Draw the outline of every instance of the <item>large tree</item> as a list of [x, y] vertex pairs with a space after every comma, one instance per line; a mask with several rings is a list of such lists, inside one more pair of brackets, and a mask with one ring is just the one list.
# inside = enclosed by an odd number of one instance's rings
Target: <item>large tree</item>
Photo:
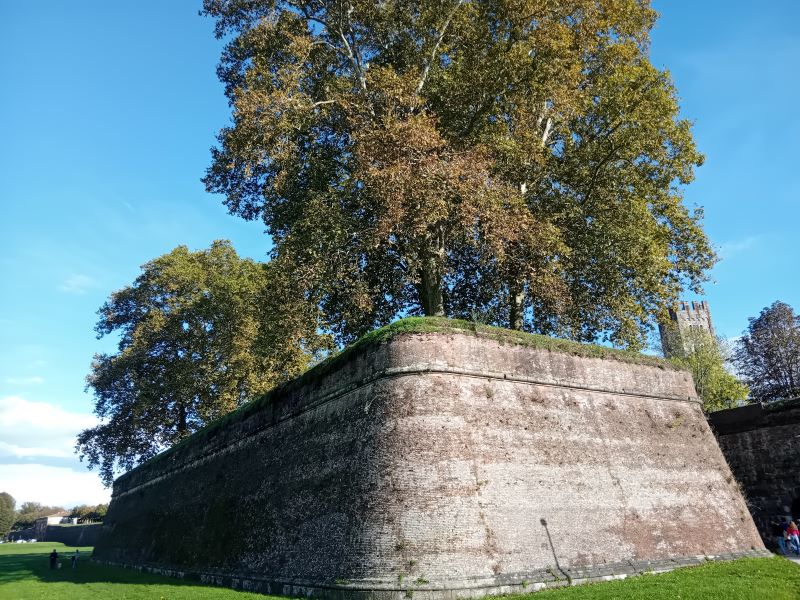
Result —
[[667, 73], [654, 68], [647, 59], [648, 35], [656, 16], [646, 0], [485, 0], [394, 1], [342, 0], [205, 0], [205, 12], [216, 19], [218, 36], [228, 40], [218, 72], [233, 110], [233, 123], [221, 131], [205, 181], [208, 190], [222, 193], [230, 211], [247, 219], [262, 219], [274, 241], [275, 264], [293, 273], [309, 302], [320, 308], [321, 324], [345, 341], [400, 314], [479, 315], [490, 322], [586, 340], [604, 337], [620, 345], [640, 346], [654, 315], [673, 303], [684, 285], [697, 291], [715, 257], [699, 224], [703, 212], [686, 210], [679, 192], [701, 162], [686, 121], [681, 119], [674, 89]]
[[6, 492], [2, 492], [0, 495], [0, 539], [4, 539], [10, 531], [16, 519], [15, 504], [14, 498]]
[[110, 485], [116, 469], [128, 469], [179, 441], [212, 420], [236, 408], [248, 400], [303, 371], [325, 345], [325, 339], [317, 334], [313, 315], [306, 317], [307, 304], [299, 302], [281, 273], [273, 277], [271, 266], [240, 258], [228, 242], [217, 241], [206, 251], [190, 252], [184, 245], [144, 265], [140, 276], [129, 286], [115, 292], [99, 311], [98, 337], [116, 333], [119, 337], [117, 353], [96, 355], [87, 381], [95, 396], [95, 413], [103, 422], [78, 435], [77, 450], [91, 468], [98, 467], [105, 483]]
[[800, 318], [789, 304], [777, 301], [761, 311], [758, 317], [750, 318], [748, 327], [737, 343], [734, 360], [739, 372], [748, 384], [754, 399], [765, 402], [800, 397]]

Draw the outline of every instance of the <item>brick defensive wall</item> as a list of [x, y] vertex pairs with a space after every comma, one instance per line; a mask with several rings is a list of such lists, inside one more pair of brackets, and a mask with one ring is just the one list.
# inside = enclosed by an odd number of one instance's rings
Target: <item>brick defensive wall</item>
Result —
[[800, 521], [800, 480], [797, 475], [800, 462], [800, 399], [771, 404], [756, 404], [710, 413], [709, 420], [716, 434], [721, 448], [746, 497], [754, 520], [763, 538], [771, 546], [776, 545], [771, 538], [769, 522], [789, 516]]
[[690, 375], [654, 358], [453, 321], [417, 318], [403, 320], [376, 332], [334, 358], [195, 434], [183, 443], [117, 479], [94, 559], [273, 594], [338, 598], [461, 598], [563, 585], [697, 564], [707, 557], [730, 558], [766, 552], [746, 506], [702, 412]]

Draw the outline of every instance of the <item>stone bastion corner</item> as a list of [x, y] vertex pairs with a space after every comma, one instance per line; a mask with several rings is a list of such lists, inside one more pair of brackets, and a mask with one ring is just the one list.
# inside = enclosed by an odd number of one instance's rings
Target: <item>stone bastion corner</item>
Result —
[[117, 479], [95, 560], [275, 594], [324, 596], [334, 598], [452, 598], [535, 589], [673, 568], [715, 557], [762, 555], [765, 551], [737, 485], [703, 416], [690, 375], [653, 360], [591, 352], [580, 347], [525, 343], [523, 338], [450, 328], [433, 331], [401, 331], [349, 352], [190, 438], [186, 442]]

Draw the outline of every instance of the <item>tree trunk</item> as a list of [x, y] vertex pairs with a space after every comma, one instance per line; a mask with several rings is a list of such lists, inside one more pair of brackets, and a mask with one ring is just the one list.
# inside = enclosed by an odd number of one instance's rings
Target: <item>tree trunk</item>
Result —
[[423, 312], [427, 316], [444, 316], [442, 288], [442, 280], [440, 271], [434, 260], [430, 259], [424, 266], [421, 273], [421, 281], [419, 287], [420, 302]]
[[515, 282], [509, 285], [509, 328], [517, 330], [522, 330], [523, 326], [524, 308], [524, 293], [522, 287], [519, 283]]
[[440, 232], [438, 235], [430, 235], [426, 236], [423, 252], [423, 258], [418, 289], [420, 304], [425, 316], [444, 316], [442, 281], [442, 264], [445, 253], [443, 238]]
[[177, 425], [178, 433], [178, 438], [181, 439], [187, 437], [188, 433], [187, 415], [187, 411], [185, 406], [183, 402], [178, 402], [178, 421]]

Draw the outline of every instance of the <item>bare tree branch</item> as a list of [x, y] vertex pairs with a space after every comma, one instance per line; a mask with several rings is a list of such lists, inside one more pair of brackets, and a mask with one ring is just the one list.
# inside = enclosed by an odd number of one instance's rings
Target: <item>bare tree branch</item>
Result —
[[420, 94], [428, 77], [432, 65], [435, 59], [442, 41], [457, 9], [464, 4], [465, 0], [459, 0], [447, 16], [445, 22], [440, 30], [436, 41], [429, 57], [426, 59], [421, 77], [416, 88], [416, 94]]
[[367, 92], [366, 77], [362, 65], [362, 59], [356, 44], [356, 38], [350, 17], [355, 8], [348, 2], [348, 8], [346, 12], [347, 25], [346, 29], [350, 34], [352, 40], [348, 41], [345, 31], [344, 23], [341, 20], [341, 13], [336, 33], [343, 43], [346, 51], [346, 54], [352, 65], [360, 85], [362, 91]]
[[316, 108], [323, 105], [327, 105], [332, 104], [337, 102], [337, 100], [324, 100], [326, 101], [321, 101], [313, 102], [311, 106], [311, 108]]
[[347, 21], [347, 29], [351, 36], [351, 40], [347, 39], [344, 24], [341, 19], [341, 14], [346, 11], [340, 11], [340, 17], [336, 27], [332, 27], [330, 22], [311, 13], [305, 4], [294, 2], [287, 3], [297, 9], [307, 21], [314, 22], [324, 27], [328, 34], [341, 40], [343, 44], [343, 49], [323, 39], [313, 42], [317, 44], [324, 44], [346, 57], [350, 63], [357, 78], [362, 91], [367, 92], [366, 78], [362, 64], [361, 54], [358, 50], [350, 16], [355, 9], [349, 2], [346, 13]]
[[553, 121], [549, 116], [546, 120], [545, 128], [542, 134], [541, 143], [541, 147], [545, 147], [552, 132]]

